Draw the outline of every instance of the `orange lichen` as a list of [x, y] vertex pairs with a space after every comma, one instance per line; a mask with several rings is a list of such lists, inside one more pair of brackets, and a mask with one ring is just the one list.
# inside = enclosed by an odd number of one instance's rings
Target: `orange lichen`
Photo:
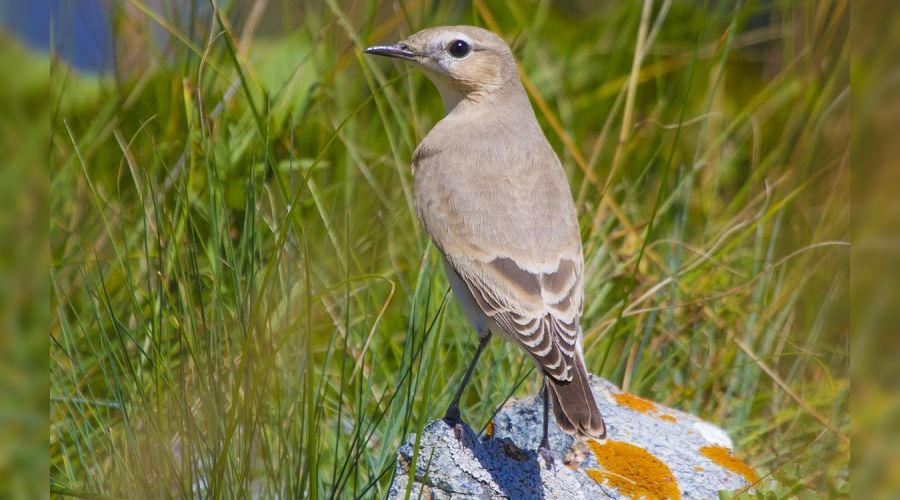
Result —
[[613, 397], [620, 406], [626, 407], [638, 412], [647, 414], [656, 415], [661, 420], [669, 422], [677, 422], [676, 416], [665, 414], [661, 414], [655, 403], [651, 401], [629, 393], [622, 392], [613, 395]]
[[668, 466], [643, 448], [628, 443], [609, 440], [603, 444], [589, 439], [588, 444], [597, 461], [604, 469], [589, 469], [585, 472], [596, 482], [610, 486], [626, 497], [634, 499], [642, 498], [651, 499], [680, 499], [680, 493], [676, 480]]
[[616, 401], [620, 406], [624, 406], [641, 413], [649, 413], [658, 411], [656, 405], [651, 401], [645, 399], [625, 392], [621, 392], [613, 395]]
[[705, 471], [704, 467], [698, 465], [694, 467], [694, 470], [698, 472], [702, 472]]
[[493, 438], [494, 432], [494, 425], [493, 420], [490, 420], [487, 424], [486, 428], [485, 429], [485, 434], [484, 434], [487, 439], [489, 439]]
[[731, 450], [722, 446], [710, 445], [699, 448], [700, 453], [722, 467], [742, 476], [750, 483], [755, 483], [759, 480], [759, 476], [752, 468], [742, 461], [732, 455]]

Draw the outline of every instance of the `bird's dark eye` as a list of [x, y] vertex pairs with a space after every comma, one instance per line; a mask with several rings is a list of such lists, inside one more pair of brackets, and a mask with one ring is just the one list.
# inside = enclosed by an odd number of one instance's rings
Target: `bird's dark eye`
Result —
[[448, 45], [448, 50], [451, 55], [456, 58], [460, 58], [465, 57], [469, 53], [471, 49], [470, 45], [466, 42], [462, 40], [454, 40]]

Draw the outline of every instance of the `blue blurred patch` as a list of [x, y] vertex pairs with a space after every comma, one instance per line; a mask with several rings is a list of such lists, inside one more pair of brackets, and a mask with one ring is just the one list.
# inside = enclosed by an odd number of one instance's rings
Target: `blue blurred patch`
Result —
[[52, 50], [79, 70], [89, 72], [104, 72], [113, 69], [114, 52], [109, 10], [109, 2], [104, 0], [35, 0], [25, 1], [13, 0], [0, 2], [0, 21], [4, 30], [22, 41], [32, 49], [46, 53]]

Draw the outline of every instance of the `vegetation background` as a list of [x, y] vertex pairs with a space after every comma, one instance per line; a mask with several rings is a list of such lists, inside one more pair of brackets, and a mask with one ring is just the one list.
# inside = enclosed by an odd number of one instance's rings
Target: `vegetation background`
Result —
[[[764, 476], [757, 489], [773, 496], [849, 496], [849, 195], [850, 130], [849, 3], [773, 0], [672, 2], [430, 1], [225, 1], [125, 0], [105, 2], [110, 54], [102, 71], [87, 70], [73, 57], [36, 55], [11, 39], [2, 44], [4, 70], [21, 75], [28, 85], [14, 108], [49, 120], [50, 324], [50, 490], [53, 495], [84, 497], [382, 497], [387, 492], [399, 443], [442, 413], [477, 342], [452, 299], [436, 253], [418, 226], [411, 198], [410, 157], [417, 143], [443, 114], [438, 94], [422, 75], [401, 64], [362, 56], [361, 48], [435, 25], [472, 24], [495, 30], [511, 42], [542, 126], [566, 167], [579, 210], [586, 262], [585, 347], [588, 368], [633, 392], [724, 425], [734, 439], [739, 455]], [[535, 393], [539, 381], [530, 364], [515, 347], [494, 341], [480, 364], [462, 405], [465, 421], [479, 429], [505, 400]], [[66, 1], [51, 20], [60, 26], [78, 25], [78, 9]], [[65, 56], [70, 47], [61, 36], [50, 51]], [[50, 65], [50, 83], [27, 77]]]

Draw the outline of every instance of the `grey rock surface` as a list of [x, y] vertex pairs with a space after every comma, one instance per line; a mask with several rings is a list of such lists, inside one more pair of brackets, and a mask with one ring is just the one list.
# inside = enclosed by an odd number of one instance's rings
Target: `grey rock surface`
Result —
[[732, 443], [723, 430], [692, 415], [624, 393], [608, 381], [592, 376], [592, 389], [607, 423], [608, 439], [604, 442], [576, 440], [562, 432], [551, 418], [550, 433], [553, 464], [548, 464], [536, 454], [541, 435], [542, 403], [537, 397], [510, 403], [495, 416], [485, 435], [479, 436], [466, 425], [450, 426], [441, 420], [430, 422], [418, 437], [412, 433], [399, 451], [394, 481], [390, 490], [391, 499], [414, 498], [446, 499], [469, 498], [555, 499], [604, 498], [716, 498], [718, 491], [741, 490], [757, 479], [754, 471], [731, 455]]

